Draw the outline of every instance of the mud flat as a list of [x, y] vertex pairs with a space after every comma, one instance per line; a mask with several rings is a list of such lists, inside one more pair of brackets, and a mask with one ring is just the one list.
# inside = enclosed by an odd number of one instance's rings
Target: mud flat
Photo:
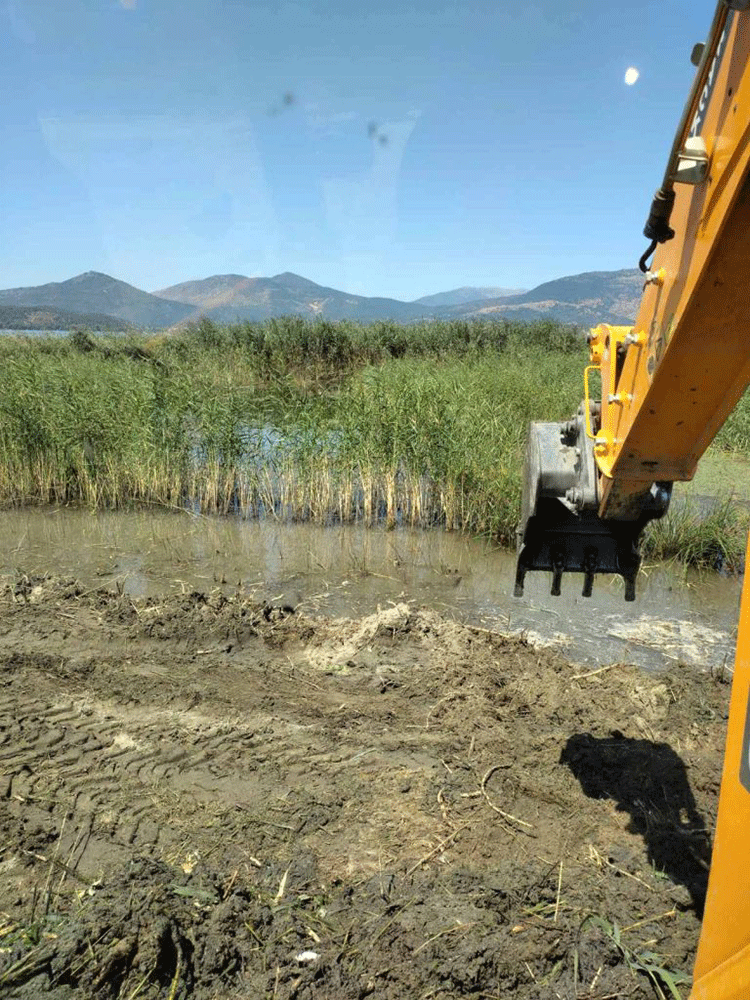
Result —
[[681, 666], [655, 676], [630, 666], [583, 667], [494, 631], [475, 629], [412, 603], [393, 603], [363, 618], [331, 620], [237, 594], [191, 593], [141, 597], [53, 577], [17, 577], [0, 595], [0, 994], [13, 998], [318, 998], [578, 998], [686, 996], [698, 935], [717, 800], [729, 688], [724, 677]]
[[560, 598], [550, 598], [550, 574], [529, 574], [523, 599], [514, 598], [515, 555], [485, 540], [443, 530], [383, 529], [349, 525], [321, 526], [229, 517], [213, 518], [153, 510], [98, 511], [28, 507], [4, 512], [0, 521], [0, 586], [22, 566], [26, 573], [75, 577], [85, 589], [107, 586], [136, 598], [220, 587], [227, 596], [238, 591], [330, 617], [365, 617], [381, 606], [412, 599], [471, 625], [527, 636], [537, 645], [552, 646], [573, 662], [595, 666], [625, 661], [655, 672], [679, 661], [715, 671], [733, 660], [742, 579], [670, 564], [648, 565], [638, 578], [636, 605], [625, 604], [622, 578], [599, 576], [591, 598], [581, 598], [581, 578], [566, 577]]

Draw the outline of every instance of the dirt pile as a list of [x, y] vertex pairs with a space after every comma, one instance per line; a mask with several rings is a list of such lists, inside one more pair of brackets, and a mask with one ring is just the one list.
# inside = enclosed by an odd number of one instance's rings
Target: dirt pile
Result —
[[140, 601], [104, 590], [87, 592], [74, 581], [19, 578], [0, 595], [0, 986], [10, 997], [103, 998], [349, 998], [550, 997], [674, 996], [695, 955], [724, 740], [728, 684], [685, 667], [654, 679], [627, 665], [588, 670], [504, 636], [460, 625], [432, 611], [400, 603], [360, 621], [330, 621], [236, 596], [192, 594]]

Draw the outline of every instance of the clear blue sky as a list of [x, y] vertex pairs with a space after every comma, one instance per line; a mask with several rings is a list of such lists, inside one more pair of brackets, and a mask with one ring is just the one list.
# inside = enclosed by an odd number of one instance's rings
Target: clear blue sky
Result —
[[[708, 31], [714, 3], [654, 0], [617, 3], [586, 0], [190, 0], [0, 0], [1, 155], [0, 160], [0, 288], [63, 280], [84, 270], [101, 270], [147, 290], [218, 273], [269, 275], [288, 270], [350, 292], [408, 299], [462, 285], [528, 287], [565, 274], [634, 266], [645, 245], [641, 232], [694, 73], [689, 51]], [[642, 74], [631, 88], [622, 81], [628, 65]]]

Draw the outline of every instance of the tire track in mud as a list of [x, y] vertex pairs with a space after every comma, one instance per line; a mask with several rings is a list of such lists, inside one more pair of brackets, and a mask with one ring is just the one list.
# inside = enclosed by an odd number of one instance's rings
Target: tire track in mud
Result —
[[[582, 915], [595, 912], [633, 933], [628, 946], [660, 954], [674, 971], [690, 967], [699, 925], [693, 902], [701, 885], [681, 845], [711, 821], [716, 802], [726, 693], [715, 683], [678, 669], [664, 679], [648, 678], [627, 667], [590, 674], [513, 639], [461, 626], [432, 611], [399, 606], [353, 622], [259, 613], [249, 601], [179, 595], [154, 604], [47, 580], [0, 593], [0, 913], [21, 929], [43, 911], [42, 938], [3, 937], [0, 960], [25, 997], [180, 997], [212, 1000], [219, 995], [298, 997], [512, 996], [536, 1000], [544, 980], [550, 996], [575, 995], [581, 982], [591, 995], [652, 996], [594, 927], [582, 935]], [[320, 960], [307, 969], [295, 957], [312, 945]], [[680, 818], [692, 801], [695, 830]]]
[[253, 750], [259, 742], [256, 726], [214, 722], [164, 710], [130, 710], [79, 699], [63, 701], [41, 701], [25, 691], [14, 695], [12, 681], [0, 701], [0, 794], [17, 814], [40, 822], [59, 811], [67, 817], [67, 833], [60, 848], [71, 850], [78, 841], [77, 862], [86, 873], [88, 863], [99, 863], [125, 851], [163, 852], [173, 846], [223, 839], [231, 836], [238, 810], [251, 811], [267, 791], [257, 776]]
[[[351, 661], [343, 672], [335, 668], [342, 658], [338, 629], [329, 643], [325, 627], [318, 647], [335, 665], [325, 680], [319, 665], [311, 667], [308, 641], [297, 649], [298, 636], [313, 632], [308, 622], [291, 623], [289, 647], [280, 642], [275, 621], [249, 646], [229, 657], [222, 649], [205, 650], [206, 638], [199, 635], [200, 655], [162, 639], [142, 635], [138, 620], [121, 623], [104, 614], [54, 641], [54, 655], [39, 626], [36, 606], [14, 606], [1, 635], [7, 652], [0, 654], [0, 807], [6, 803], [24, 827], [58, 832], [65, 816], [58, 852], [93, 882], [100, 872], [144, 854], [179, 864], [195, 855], [221, 857], [233, 867], [246, 856], [309, 849], [334, 871], [343, 854], [336, 838], [345, 832], [347, 863], [367, 871], [373, 862], [368, 842], [374, 831], [401, 842], [403, 828], [418, 834], [418, 850], [431, 848], [436, 822], [417, 797], [439, 763], [444, 737], [423, 727], [431, 695], [423, 695], [398, 711], [410, 734], [392, 728], [392, 699], [398, 699], [398, 682], [388, 683]], [[373, 803], [356, 794], [358, 773], [365, 773]], [[401, 787], [408, 784], [416, 801], [401, 800]]]

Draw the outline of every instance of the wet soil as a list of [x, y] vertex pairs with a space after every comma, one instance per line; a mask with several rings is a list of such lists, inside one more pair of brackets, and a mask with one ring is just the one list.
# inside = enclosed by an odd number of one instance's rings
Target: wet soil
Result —
[[581, 998], [672, 996], [692, 966], [699, 931], [719, 782], [729, 687], [723, 678], [680, 666], [654, 677], [628, 665], [586, 668], [496, 632], [469, 627], [411, 603], [392, 604], [365, 618], [331, 620], [238, 594], [198, 593], [141, 598], [60, 578], [18, 578], [0, 594], [0, 995], [16, 998], [300, 998]]
[[597, 576], [591, 598], [581, 597], [581, 578], [572, 575], [564, 580], [560, 597], [550, 598], [550, 573], [529, 574], [523, 599], [514, 598], [515, 554], [485, 540], [443, 530], [381, 529], [350, 525], [329, 526], [227, 517], [196, 517], [187, 513], [149, 509], [106, 511], [26, 507], [3, 512], [0, 522], [0, 579], [14, 576], [19, 565], [27, 572], [74, 576], [86, 587], [118, 587], [134, 598], [220, 587], [227, 594], [256, 592], [304, 611], [334, 617], [365, 617], [381, 605], [413, 598], [466, 623], [526, 635], [537, 645], [551, 645], [571, 660], [594, 666], [622, 660], [655, 671], [679, 661], [714, 670], [733, 659], [741, 586], [740, 578], [689, 570], [674, 563], [644, 567], [637, 580], [637, 603], [627, 605], [620, 576]]

